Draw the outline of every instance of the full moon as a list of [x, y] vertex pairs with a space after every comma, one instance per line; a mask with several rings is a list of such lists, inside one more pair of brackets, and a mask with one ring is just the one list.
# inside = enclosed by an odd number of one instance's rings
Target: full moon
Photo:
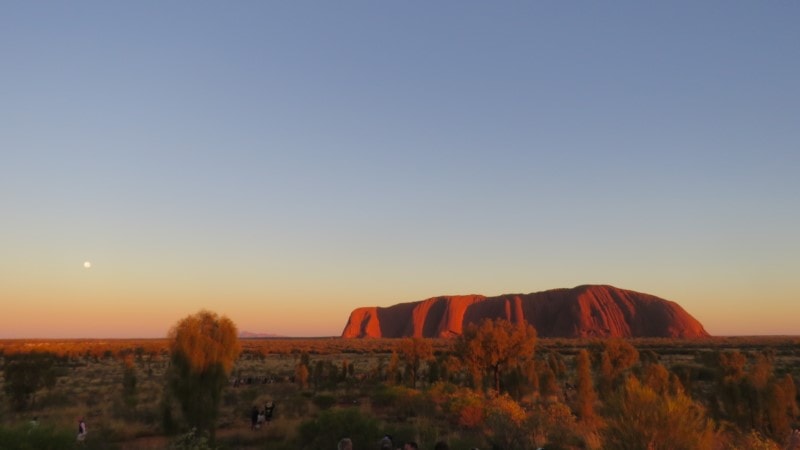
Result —
[[83, 264], [83, 267], [87, 269], [91, 268], [91, 262], [87, 261], [86, 260]]

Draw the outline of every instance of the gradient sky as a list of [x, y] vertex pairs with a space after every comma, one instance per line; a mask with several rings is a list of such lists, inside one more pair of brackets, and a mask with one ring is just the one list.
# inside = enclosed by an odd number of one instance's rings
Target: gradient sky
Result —
[[800, 2], [723, 1], [677, 2], [252, 1], [5, 2], [0, 9], [0, 338], [67, 337], [161, 337], [179, 319], [204, 308], [229, 316], [243, 330], [298, 336], [340, 335], [352, 308], [370, 305], [385, 306], [439, 295], [524, 293], [594, 283], [645, 292], [678, 302], [713, 334], [800, 334]]

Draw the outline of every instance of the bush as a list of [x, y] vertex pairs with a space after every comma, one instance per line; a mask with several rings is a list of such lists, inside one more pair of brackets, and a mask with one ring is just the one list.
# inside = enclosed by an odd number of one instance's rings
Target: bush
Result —
[[376, 420], [353, 408], [335, 409], [324, 411], [317, 418], [301, 423], [299, 430], [298, 447], [305, 450], [311, 450], [335, 448], [336, 443], [343, 437], [348, 437], [352, 439], [356, 448], [366, 448], [369, 444], [377, 439], [381, 434]]
[[706, 417], [704, 409], [681, 392], [674, 395], [667, 393], [659, 394], [649, 387], [642, 385], [637, 379], [632, 377], [625, 384], [617, 396], [613, 398], [609, 405], [607, 426], [604, 430], [605, 442], [606, 446], [622, 450], [634, 450], [643, 449], [662, 450], [673, 449], [698, 450], [712, 448], [716, 437], [713, 422]]
[[170, 450], [215, 450], [216, 448], [209, 443], [209, 434], [205, 432], [198, 433], [194, 427], [191, 431], [176, 438], [170, 446]]

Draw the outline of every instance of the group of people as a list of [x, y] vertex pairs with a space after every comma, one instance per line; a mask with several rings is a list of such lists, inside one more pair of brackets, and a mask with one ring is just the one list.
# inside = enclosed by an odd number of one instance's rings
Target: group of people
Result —
[[253, 406], [251, 413], [251, 429], [254, 430], [260, 429], [262, 425], [268, 424], [272, 419], [275, 406], [273, 401], [267, 402], [262, 410], [259, 410], [257, 406]]
[[[395, 448], [391, 436], [386, 435], [379, 441], [379, 446], [380, 450], [419, 450], [419, 445], [413, 441], [407, 441], [400, 447]], [[343, 438], [338, 443], [337, 450], [354, 450], [353, 443], [350, 438]], [[434, 450], [449, 450], [450, 448], [448, 444], [443, 441], [439, 441], [434, 445]], [[479, 449], [471, 449], [475, 450]]]

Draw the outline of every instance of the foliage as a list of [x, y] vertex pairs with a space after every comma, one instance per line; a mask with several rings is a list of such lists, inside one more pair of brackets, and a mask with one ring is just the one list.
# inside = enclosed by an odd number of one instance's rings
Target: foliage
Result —
[[518, 450], [524, 450], [536, 448], [527, 425], [527, 416], [522, 407], [507, 395], [491, 396], [487, 401], [485, 416], [485, 431], [488, 440], [495, 449]]
[[359, 448], [367, 448], [367, 443], [374, 441], [380, 432], [377, 421], [373, 418], [353, 408], [333, 409], [321, 412], [317, 418], [302, 423], [299, 428], [298, 448], [312, 450], [330, 448], [343, 437], [350, 437]]
[[472, 375], [476, 387], [482, 386], [485, 375], [490, 375], [494, 391], [501, 392], [501, 376], [513, 365], [520, 365], [533, 358], [536, 340], [536, 330], [528, 324], [514, 324], [506, 320], [484, 320], [479, 326], [472, 324], [468, 326], [457, 340], [456, 345], [456, 355]]
[[625, 340], [615, 338], [603, 341], [602, 350], [600, 354], [599, 373], [599, 385], [602, 392], [607, 393], [611, 393], [615, 388], [623, 383], [626, 372], [635, 365], [639, 358], [638, 352], [634, 346]]
[[651, 388], [642, 384], [634, 377], [630, 377], [626, 381], [621, 390], [608, 404], [606, 429], [604, 429], [605, 445], [609, 448], [624, 450], [665, 450], [669, 449], [698, 450], [712, 448], [716, 437], [713, 421], [707, 418], [704, 409], [680, 391], [674, 395], [658, 393]]
[[410, 386], [415, 389], [420, 369], [422, 363], [434, 360], [433, 347], [429, 339], [417, 338], [408, 338], [400, 341], [397, 348], [397, 353], [401, 355], [406, 364], [409, 369]]
[[297, 364], [295, 371], [295, 381], [301, 389], [306, 389], [308, 386], [309, 372], [308, 365], [302, 362]]
[[482, 392], [444, 382], [440, 382], [433, 385], [427, 392], [427, 397], [437, 412], [449, 422], [450, 426], [461, 429], [478, 429], [483, 423], [485, 416], [485, 398]]
[[[720, 424], [713, 450], [755, 449], [778, 450], [787, 436], [779, 430], [797, 419], [800, 339], [756, 338], [714, 338], [707, 340], [625, 339], [639, 355], [638, 361], [623, 365], [610, 390], [600, 390], [601, 372], [590, 373], [581, 351], [594, 348], [598, 369], [605, 346], [605, 340], [536, 339], [536, 360], [514, 361], [501, 371], [501, 395], [491, 387], [492, 372], [483, 369], [484, 384], [471, 384], [467, 365], [454, 352], [457, 340], [430, 339], [438, 360], [421, 363], [417, 380], [427, 380], [425, 391], [409, 388], [410, 370], [396, 340], [317, 339], [247, 339], [240, 341], [247, 351], [238, 357], [229, 386], [224, 388], [215, 428], [226, 430], [216, 443], [224, 448], [269, 448], [287, 450], [300, 448], [299, 423], [318, 413], [311, 401], [321, 394], [329, 404], [340, 398], [376, 422], [380, 435], [387, 432], [400, 440], [416, 440], [428, 449], [435, 440], [445, 440], [454, 448], [490, 448], [510, 445], [516, 433], [546, 448], [584, 449], [619, 448], [603, 429], [606, 419], [614, 425], [643, 422], [636, 414], [621, 417], [617, 411], [628, 376], [637, 376], [642, 387], [653, 391], [655, 404], [675, 403], [684, 385], [698, 403], [708, 407], [707, 416]], [[70, 422], [84, 414], [90, 417], [91, 433], [83, 448], [107, 448], [117, 441], [127, 448], [137, 448], [136, 438], [163, 442], [163, 435], [188, 430], [178, 402], [164, 376], [171, 371], [167, 340], [0, 341], [0, 352], [8, 356], [46, 350], [68, 357], [56, 362], [56, 371], [64, 374], [53, 387], [36, 392], [36, 402], [24, 417], [41, 416], [43, 428], [53, 422], [67, 424], [59, 448], [74, 449], [75, 437]], [[250, 407], [269, 401], [277, 401], [281, 412], [271, 424], [258, 432], [249, 431]], [[581, 412], [581, 371], [588, 387], [599, 397], [584, 404], [593, 405], [596, 423], [588, 423]], [[11, 413], [10, 395], [0, 397], [0, 428], [14, 423], [23, 416]], [[303, 391], [295, 384], [298, 360], [310, 369], [309, 383], [315, 392]], [[397, 386], [386, 382], [392, 351], [396, 354]], [[517, 405], [525, 409], [525, 423], [519, 427], [512, 413]], [[126, 388], [135, 393], [136, 407], [126, 406], [124, 399]], [[545, 397], [537, 396], [540, 373], [545, 373], [542, 391], [556, 394]], [[374, 448], [375, 435], [364, 442], [356, 442], [355, 448]], [[727, 375], [731, 397], [726, 399], [722, 383]], [[14, 437], [19, 445], [28, 445], [23, 432]], [[126, 375], [126, 369], [135, 377], [135, 390]], [[318, 447], [333, 448], [339, 437]], [[504, 408], [495, 404], [500, 397], [509, 402]], [[614, 369], [613, 358], [606, 356], [610, 373]], [[18, 448], [5, 440], [0, 448]], [[676, 428], [668, 419], [662, 427]], [[686, 448], [679, 439], [673, 448]], [[758, 423], [758, 429], [751, 432], [751, 423]], [[331, 410], [340, 412], [343, 408], [332, 405]], [[8, 429], [0, 429], [0, 433], [8, 437]], [[49, 448], [45, 442], [35, 448]]]
[[74, 447], [75, 441], [75, 436], [70, 432], [48, 428], [26, 429], [24, 426], [12, 429], [0, 428], [0, 448], [10, 450], [41, 450], [49, 449], [58, 450]]
[[595, 404], [597, 400], [597, 396], [591, 375], [590, 358], [587, 349], [582, 349], [579, 353], [576, 360], [576, 407], [576, 411], [580, 419], [587, 423], [594, 423], [596, 419]]
[[208, 433], [198, 433], [197, 429], [193, 428], [192, 430], [176, 438], [170, 445], [170, 450], [214, 450], [217, 448], [211, 445]]
[[123, 360], [123, 375], [122, 384], [123, 400], [126, 406], [130, 408], [135, 407], [137, 402], [137, 383], [136, 368], [134, 363], [132, 357], [128, 356]]
[[236, 326], [226, 317], [219, 317], [214, 312], [200, 311], [181, 320], [170, 331], [171, 366], [167, 376], [170, 390], [180, 404], [183, 415], [191, 427], [195, 427], [201, 432], [209, 431], [212, 441], [221, 398], [221, 392], [227, 382], [233, 366], [240, 352]]
[[545, 448], [560, 448], [565, 446], [584, 445], [577, 433], [578, 428], [576, 424], [576, 420], [570, 409], [561, 402], [556, 401], [554, 402], [540, 402], [536, 403], [527, 420], [527, 426], [531, 431], [535, 442], [542, 443]]
[[44, 352], [33, 352], [31, 353], [22, 353], [5, 356], [4, 373], [4, 391], [9, 397], [13, 408], [18, 411], [24, 410], [34, 404], [36, 392], [43, 388], [50, 388], [55, 385], [58, 375], [56, 365], [59, 359], [55, 354]]
[[788, 434], [791, 429], [791, 420], [796, 417], [798, 407], [794, 382], [791, 376], [777, 377], [774, 372], [774, 356], [769, 352], [762, 352], [755, 355], [749, 365], [747, 356], [738, 351], [723, 352], [718, 357], [720, 377], [717, 384], [717, 392], [720, 400], [723, 417], [735, 423], [742, 429], [751, 429], [778, 441]]

